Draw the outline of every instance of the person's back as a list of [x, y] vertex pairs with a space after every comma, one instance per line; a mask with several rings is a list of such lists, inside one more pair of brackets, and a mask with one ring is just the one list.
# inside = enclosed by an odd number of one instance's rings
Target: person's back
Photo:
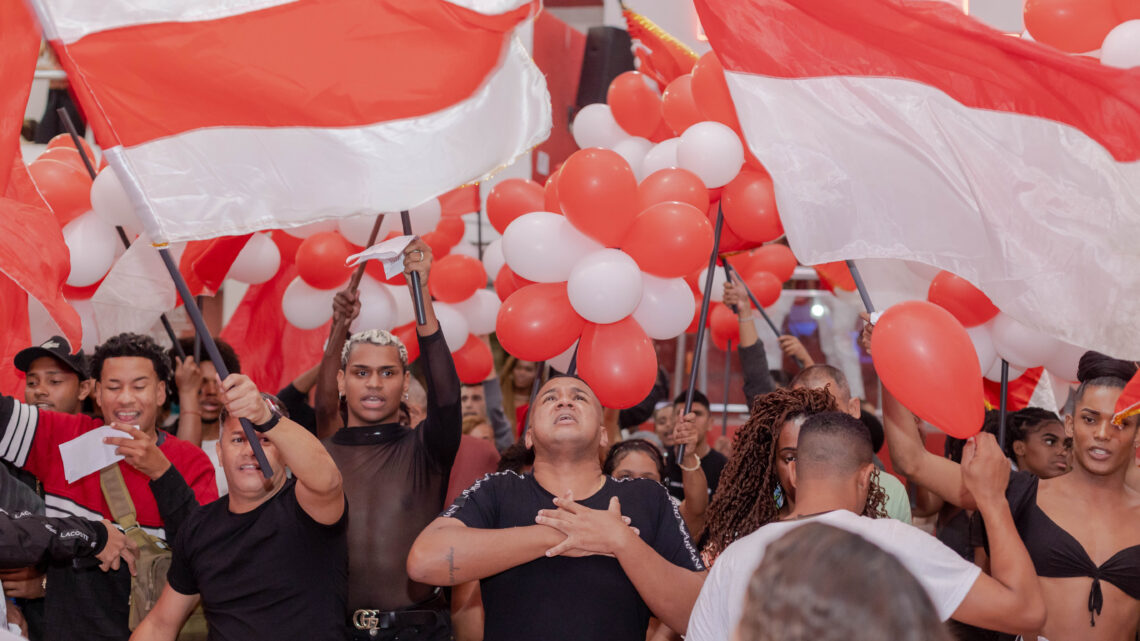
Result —
[[822, 523], [809, 523], [786, 533], [769, 546], [769, 552], [750, 578], [736, 637], [740, 641], [953, 641], [927, 593], [911, 573], [892, 555], [857, 534]]

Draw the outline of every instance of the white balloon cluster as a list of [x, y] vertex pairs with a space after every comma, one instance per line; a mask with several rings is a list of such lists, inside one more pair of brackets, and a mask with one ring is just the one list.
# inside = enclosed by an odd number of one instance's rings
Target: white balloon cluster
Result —
[[1000, 313], [987, 323], [966, 329], [973, 342], [984, 377], [997, 383], [1001, 378], [1001, 363], [1003, 359], [1010, 364], [1009, 381], [1018, 378], [1028, 369], [1042, 366], [1056, 379], [1068, 382], [1075, 381], [1079, 359], [1086, 350], [1058, 340], [1027, 326], [1005, 313]]

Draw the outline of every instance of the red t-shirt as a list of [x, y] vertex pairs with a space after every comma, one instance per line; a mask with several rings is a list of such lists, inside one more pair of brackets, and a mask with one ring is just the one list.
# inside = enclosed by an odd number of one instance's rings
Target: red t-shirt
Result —
[[458, 452], [450, 473], [446, 497], [445, 506], [450, 506], [459, 494], [488, 474], [496, 472], [500, 456], [496, 448], [488, 441], [467, 435], [462, 435]]
[[[84, 415], [73, 415], [43, 410], [16, 401], [10, 397], [0, 397], [0, 456], [34, 474], [43, 483], [47, 516], [78, 516], [97, 520], [103, 518], [112, 519], [110, 509], [102, 493], [99, 474], [92, 473], [72, 483], [66, 481], [58, 446], [102, 425], [103, 421]], [[204, 505], [218, 498], [214, 469], [205, 453], [195, 446], [166, 433], [159, 448], [192, 489], [200, 505]], [[135, 507], [137, 521], [147, 532], [165, 539], [162, 520], [155, 500], [149, 486], [150, 479], [125, 461], [120, 461], [119, 466]]]

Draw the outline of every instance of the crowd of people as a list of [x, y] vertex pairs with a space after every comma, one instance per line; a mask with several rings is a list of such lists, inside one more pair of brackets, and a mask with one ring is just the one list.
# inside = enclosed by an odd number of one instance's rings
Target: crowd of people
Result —
[[[739, 356], [750, 416], [731, 441], [710, 439], [714, 408], [699, 390], [669, 400], [665, 375], [645, 402], [619, 412], [605, 408], [583, 379], [512, 358], [480, 384], [461, 384], [426, 288], [432, 263], [430, 246], [417, 239], [404, 252], [405, 272], [419, 274], [426, 318], [417, 328], [419, 361], [413, 369], [406, 345], [385, 329], [346, 330], [359, 311], [358, 295], [346, 289], [334, 301], [334, 329], [321, 361], [273, 395], [241, 373], [240, 353], [217, 341], [228, 376], [221, 379], [211, 361], [179, 356], [144, 335], [115, 335], [84, 357], [59, 337], [20, 352], [14, 364], [27, 375], [24, 400], [0, 396], [0, 561], [9, 629], [32, 639], [185, 639], [533, 640], [726, 641], [1021, 639], [1135, 641], [1140, 623], [1140, 492], [1137, 416], [1117, 416], [1117, 401], [1138, 365], [1090, 352], [1083, 357], [1071, 412], [1031, 408], [1009, 414], [1001, 444], [994, 416], [969, 440], [948, 439], [943, 456], [928, 450], [921, 421], [884, 390], [881, 423], [835, 367], [815, 363], [796, 338], [780, 337], [780, 346], [802, 364], [788, 380], [769, 368], [749, 301], [731, 280], [723, 295], [740, 318]], [[74, 479], [74, 463], [60, 446], [105, 426], [101, 441], [123, 460]], [[873, 326], [867, 323], [860, 339], [868, 352]], [[894, 474], [877, 456], [887, 445]], [[933, 533], [911, 523], [928, 518]]]

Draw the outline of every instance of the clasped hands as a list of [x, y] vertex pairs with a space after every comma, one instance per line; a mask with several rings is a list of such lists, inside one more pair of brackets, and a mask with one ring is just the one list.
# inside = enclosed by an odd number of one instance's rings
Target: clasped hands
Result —
[[565, 538], [559, 543], [545, 552], [546, 556], [582, 557], [596, 555], [615, 557], [632, 539], [640, 534], [639, 530], [631, 525], [631, 519], [622, 515], [619, 498], [612, 496], [607, 510], [597, 510], [586, 507], [574, 501], [571, 493], [567, 492], [564, 496], [553, 499], [557, 509], [539, 511], [535, 520], [537, 524], [546, 526], [562, 534]]

